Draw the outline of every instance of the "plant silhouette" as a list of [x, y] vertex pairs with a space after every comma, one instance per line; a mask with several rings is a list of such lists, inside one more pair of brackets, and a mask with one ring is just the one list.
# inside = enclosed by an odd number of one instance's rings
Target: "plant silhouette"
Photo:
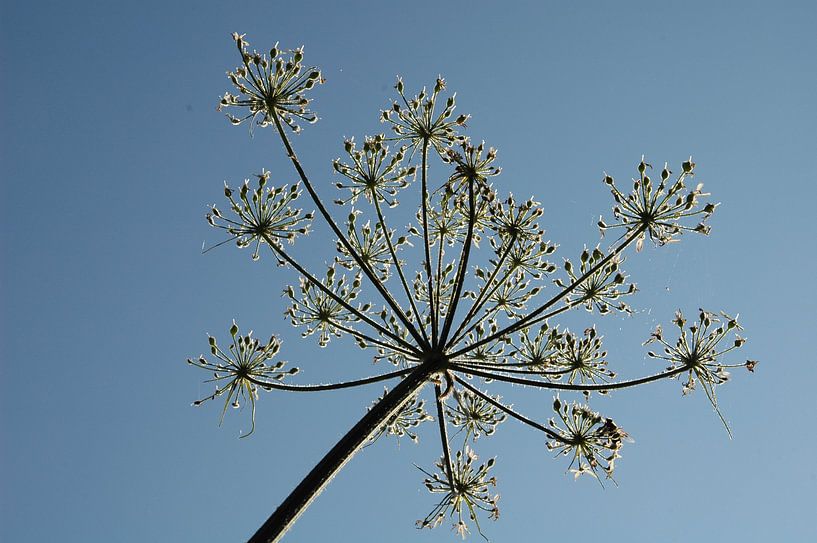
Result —
[[[701, 184], [694, 185], [695, 164], [689, 157], [674, 175], [665, 164], [653, 179], [653, 167], [641, 159], [629, 193], [605, 173], [603, 180], [615, 199], [611, 219], [598, 221], [602, 234], [609, 230], [617, 235], [610, 245], [582, 249], [574, 260], [552, 261], [558, 246], [546, 240], [539, 222], [544, 212], [537, 201], [500, 195], [492, 182], [500, 173], [495, 149], [471, 141], [464, 133], [469, 116], [455, 113], [455, 99], [441, 78], [415, 95], [407, 95], [402, 79], [395, 84], [397, 98], [379, 116], [389, 133], [344, 141], [344, 157], [335, 160], [338, 215], [332, 214], [297, 157], [289, 133], [317, 120], [308, 93], [324, 81], [318, 68], [304, 66], [302, 49], [253, 52], [243, 35], [233, 35], [242, 63], [227, 75], [234, 88], [219, 100], [232, 124], [268, 127], [277, 135], [301, 182], [292, 186], [272, 186], [267, 170], [235, 189], [225, 185], [226, 211], [213, 206], [206, 219], [227, 234], [226, 242], [252, 248], [253, 260], [269, 249], [274, 261], [301, 274], [297, 284], [286, 289], [288, 321], [328, 349], [331, 341], [348, 336], [390, 370], [364, 379], [317, 385], [287, 383], [299, 370], [274, 361], [281, 343], [274, 335], [265, 343], [231, 325], [226, 349], [210, 336], [210, 354], [187, 362], [212, 373], [216, 391], [193, 405], [223, 397], [222, 419], [228, 408], [249, 404], [255, 430], [255, 409], [260, 391], [319, 392], [389, 381], [396, 382], [323, 458], [252, 537], [251, 542], [278, 541], [331, 479], [359, 449], [383, 435], [416, 437], [416, 427], [425, 421], [436, 421], [442, 454], [432, 468], [423, 469], [425, 486], [440, 499], [417, 526], [433, 528], [449, 519], [463, 538], [472, 528], [482, 535], [481, 517], [498, 518], [494, 458], [482, 462], [474, 451], [480, 439], [493, 435], [498, 425], [510, 418], [545, 434], [548, 449], [565, 458], [576, 477], [587, 475], [601, 482], [611, 478], [627, 435], [615, 421], [590, 408], [590, 396], [685, 375], [684, 394], [699, 385], [719, 415], [715, 388], [727, 380], [729, 367], [742, 366], [753, 372], [756, 361], [724, 364], [724, 355], [744, 344], [736, 318], [701, 310], [691, 326], [679, 310], [672, 322], [678, 329], [678, 339], [667, 338], [659, 326], [646, 341], [662, 348], [648, 354], [665, 362], [665, 368], [635, 380], [617, 380], [595, 326], [578, 333], [554, 324], [558, 316], [575, 308], [600, 315], [632, 311], [623, 300], [637, 291], [622, 269], [625, 250], [634, 245], [637, 252], [648, 239], [660, 246], [677, 240], [685, 233], [708, 234], [707, 220], [717, 205], [705, 202]], [[335, 237], [335, 262], [320, 274], [309, 271], [292, 256], [290, 244], [308, 233], [315, 218], [325, 221]], [[489, 390], [494, 381], [556, 392], [551, 419], [541, 422], [521, 414]], [[417, 205], [416, 221], [401, 232], [388, 223], [388, 211], [398, 205]], [[582, 402], [561, 400], [558, 392], [583, 394]], [[305, 199], [305, 189], [314, 213], [295, 207]], [[429, 414], [420, 395], [431, 390]], [[432, 166], [446, 172], [431, 176]]]

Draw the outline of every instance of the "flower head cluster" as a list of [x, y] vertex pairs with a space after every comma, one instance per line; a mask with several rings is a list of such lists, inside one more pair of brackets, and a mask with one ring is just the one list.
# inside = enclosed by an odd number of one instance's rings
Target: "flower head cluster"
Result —
[[219, 108], [224, 107], [246, 108], [248, 113], [241, 118], [228, 114], [229, 119], [235, 126], [248, 119], [256, 120], [261, 127], [273, 124], [276, 117], [282, 120], [296, 133], [301, 129], [296, 120], [314, 123], [318, 117], [307, 108], [311, 100], [305, 97], [303, 93], [324, 82], [319, 70], [313, 67], [302, 67], [303, 48], [290, 51], [287, 57], [275, 46], [269, 52], [269, 56], [255, 51], [249, 52], [247, 48], [249, 44], [242, 35], [234, 33], [233, 37], [242, 59], [242, 65], [226, 74], [239, 94], [225, 93], [220, 102]]
[[519, 364], [526, 368], [534, 370], [548, 370], [560, 352], [562, 343], [562, 333], [556, 328], [550, 328], [546, 324], [538, 328], [535, 335], [531, 336], [531, 330], [527, 328], [517, 335], [518, 343], [514, 343], [513, 359]]
[[598, 479], [598, 469], [602, 470], [608, 478], [612, 478], [615, 460], [620, 457], [619, 452], [623, 441], [628, 439], [628, 435], [616, 425], [612, 419], [603, 417], [585, 405], [574, 403], [566, 404], [557, 397], [554, 401], [553, 408], [561, 422], [561, 426], [555, 419], [549, 419], [549, 424], [553, 431], [552, 440], [547, 443], [548, 449], [572, 458], [568, 469], [573, 472], [576, 478], [583, 474], [588, 474]]
[[[268, 244], [278, 262], [298, 271], [300, 282], [285, 289], [287, 319], [306, 336], [314, 335], [321, 347], [345, 335], [379, 361], [386, 361], [396, 367], [363, 378], [311, 385], [275, 382], [297, 371], [269, 361], [280, 349], [275, 337], [265, 344], [231, 327], [232, 345], [223, 351], [211, 337], [211, 357], [188, 363], [213, 372], [216, 391], [196, 404], [224, 395], [224, 408], [249, 403], [254, 410], [259, 388], [307, 392], [356, 387], [404, 379], [381, 397], [330, 454], [341, 462], [320, 463], [299, 488], [311, 496], [364, 444], [387, 434], [418, 441], [418, 425], [432, 419], [420, 394], [431, 393], [443, 457], [425, 476], [424, 484], [440, 500], [417, 527], [434, 527], [450, 520], [463, 538], [474, 525], [481, 535], [478, 515], [499, 516], [491, 460], [481, 464], [470, 447], [508, 418], [545, 434], [549, 451], [570, 458], [568, 471], [598, 479], [611, 478], [626, 434], [616, 423], [582, 404], [553, 400], [555, 415], [546, 422], [529, 418], [494, 393], [486, 393], [470, 383], [514, 385], [528, 389], [602, 393], [684, 376], [683, 392], [702, 387], [719, 415], [714, 389], [730, 376], [720, 358], [743, 344], [736, 318], [701, 311], [698, 321], [688, 327], [680, 311], [675, 318], [680, 337], [666, 341], [659, 326], [648, 341], [660, 344], [664, 351], [649, 355], [669, 363], [669, 370], [622, 381], [608, 367], [607, 354], [594, 325], [577, 334], [555, 324], [558, 315], [582, 307], [597, 314], [632, 311], [622, 300], [637, 290], [621, 269], [625, 252], [631, 244], [640, 250], [648, 236], [659, 246], [676, 240], [686, 231], [709, 233], [705, 222], [717, 205], [703, 202], [702, 185], [686, 188], [696, 165], [689, 159], [675, 178], [666, 166], [658, 174], [641, 158], [631, 192], [622, 191], [610, 175], [603, 178], [614, 198], [613, 225], [599, 221], [600, 230], [619, 229], [621, 235], [609, 248], [587, 247], [573, 261], [565, 260], [563, 275], [550, 260], [557, 246], [545, 240], [540, 202], [497, 193], [497, 151], [463, 134], [468, 116], [455, 113], [455, 95], [447, 95], [442, 77], [412, 98], [406, 96], [402, 79], [396, 82], [397, 97], [380, 117], [392, 133], [344, 141], [344, 152], [333, 163], [338, 200], [346, 215], [333, 216], [320, 197], [321, 191], [299, 159], [284, 124], [297, 132], [300, 124], [318, 119], [310, 108], [309, 91], [323, 80], [318, 69], [304, 66], [302, 48], [281, 53], [276, 45], [268, 54], [251, 51], [243, 36], [234, 34], [242, 65], [227, 74], [235, 89], [221, 99], [233, 124], [273, 125], [290, 162], [332, 235], [327, 241], [338, 249], [325, 276], [313, 273], [295, 259], [286, 243], [307, 232], [313, 215], [296, 208], [300, 185], [268, 189], [269, 173], [258, 174], [258, 187], [224, 188], [230, 207], [226, 216], [214, 206], [207, 217], [211, 225], [226, 231], [240, 247], [253, 245], [256, 259], [262, 243]], [[296, 518], [311, 500], [288, 500], [280, 509], [287, 518]], [[392, 210], [410, 186], [418, 191], [407, 214]], [[285, 527], [266, 522], [257, 535], [265, 540], [277, 539]], [[397, 231], [407, 216], [414, 224]], [[545, 283], [555, 292], [543, 298]], [[741, 364], [753, 372], [757, 361]]]
[[[356, 219], [360, 212], [352, 210], [347, 218], [347, 234], [346, 239], [366, 266], [375, 271], [382, 281], [386, 281], [389, 277], [392, 264], [392, 258], [391, 251], [409, 243], [405, 235], [390, 243], [393, 232], [386, 233], [383, 228], [382, 223], [378, 222], [373, 225], [368, 221], [358, 228], [356, 224]], [[336, 257], [336, 262], [345, 268], [352, 270], [359, 269], [358, 261], [352, 256], [346, 246], [339, 239], [335, 245], [340, 256]]]
[[[464, 214], [456, 199], [450, 194], [443, 194], [439, 200], [438, 205], [431, 207], [427, 210], [428, 238], [430, 247], [435, 247], [438, 243], [448, 246], [452, 246], [457, 242], [462, 242], [466, 236], [468, 216]], [[409, 226], [408, 232], [413, 236], [423, 238], [418, 226]], [[422, 209], [418, 209], [416, 216], [418, 225], [423, 223]]]
[[471, 180], [481, 187], [487, 185], [487, 178], [501, 174], [501, 168], [492, 165], [497, 155], [497, 151], [492, 147], [485, 150], [484, 141], [475, 146], [469, 140], [463, 140], [459, 145], [461, 152], [452, 148], [447, 151], [448, 159], [456, 165], [449, 179], [449, 186], [455, 191], [464, 184]]
[[[286, 310], [285, 315], [294, 326], [306, 326], [306, 330], [302, 334], [303, 338], [319, 332], [319, 345], [324, 348], [332, 337], [341, 337], [344, 330], [350, 324], [357, 322], [358, 317], [341, 304], [339, 300], [343, 300], [348, 303], [353, 302], [358, 296], [361, 284], [361, 278], [357, 274], [350, 284], [345, 276], [336, 277], [335, 269], [332, 265], [327, 271], [326, 278], [321, 281], [326, 290], [319, 287], [307, 278], [301, 277], [299, 283], [299, 296], [294, 287], [290, 286], [283, 292], [293, 304]], [[371, 304], [366, 304], [358, 308], [361, 313], [369, 310]], [[328, 294], [326, 289], [334, 293], [334, 297]]]
[[[455, 360], [456, 362], [486, 364], [499, 364], [504, 360], [506, 344], [511, 341], [506, 338], [502, 338], [498, 340], [483, 343], [477, 347], [472, 348], [465, 354]], [[465, 343], [467, 345], [479, 344], [485, 338], [494, 334], [500, 329], [497, 321], [492, 319], [485, 322], [481, 321], [468, 332]]]
[[[737, 367], [744, 367], [753, 372], [757, 362], [752, 360], [739, 364], [724, 364], [720, 360], [723, 355], [742, 346], [746, 340], [735, 332], [742, 330], [736, 319], [722, 312], [719, 316], [701, 309], [697, 321], [685, 328], [686, 320], [681, 311], [677, 311], [673, 322], [679, 331], [679, 337], [673, 344], [665, 340], [662, 328], [660, 324], [644, 344], [657, 343], [663, 346], [663, 353], [648, 352], [649, 356], [670, 362], [669, 370], [686, 369], [687, 379], [683, 384], [683, 391], [685, 395], [690, 392], [700, 383], [708, 399], [726, 427], [729, 432], [728, 425], [718, 409], [715, 387], [726, 382], [731, 377], [726, 368]], [[727, 337], [733, 334], [734, 338], [727, 340]]]
[[264, 388], [264, 383], [282, 380], [285, 376], [297, 374], [298, 368], [284, 369], [285, 362], [268, 363], [280, 351], [280, 340], [272, 336], [265, 344], [253, 337], [252, 331], [242, 336], [234, 320], [229, 332], [233, 341], [226, 351], [221, 348], [214, 337], [209, 336], [210, 351], [217, 361], [211, 361], [201, 355], [198, 359], [187, 359], [188, 364], [213, 372], [214, 377], [207, 381], [216, 383], [216, 391], [209, 396], [193, 402], [193, 406], [198, 406], [209, 400], [224, 396], [224, 404], [221, 415], [222, 422], [228, 407], [240, 408], [242, 403], [250, 402], [252, 429], [242, 438], [252, 434], [255, 428], [255, 403], [258, 396], [258, 387]]
[[525, 278], [523, 272], [516, 272], [510, 280], [502, 283], [492, 292], [488, 298], [489, 302], [489, 313], [496, 311], [503, 311], [508, 318], [521, 317], [527, 307], [528, 302], [538, 295], [542, 288], [538, 286], [530, 288], [530, 281]]
[[541, 279], [543, 275], [553, 273], [557, 269], [555, 264], [546, 260], [546, 257], [552, 255], [555, 251], [557, 247], [545, 241], [517, 241], [511, 246], [506, 259], [506, 265], [510, 272], [517, 271], [522, 272], [536, 279]]
[[[408, 400], [403, 406], [382, 425], [376, 429], [369, 438], [369, 443], [376, 441], [381, 435], [392, 435], [398, 438], [408, 436], [413, 442], [417, 443], [419, 439], [414, 429], [423, 422], [434, 420], [425, 410], [425, 402], [416, 395]], [[376, 405], [388, 392], [388, 388], [381, 397], [372, 404]]]
[[[539, 203], [531, 198], [518, 205], [512, 194], [506, 200], [495, 202], [489, 217], [491, 229], [495, 231], [503, 242], [514, 241], [539, 241], [543, 233], [537, 222], [544, 212]], [[497, 244], [495, 249], [501, 244]]]
[[358, 149], [353, 138], [344, 142], [345, 151], [351, 160], [351, 165], [337, 159], [332, 163], [336, 172], [346, 177], [349, 181], [336, 183], [337, 189], [348, 189], [352, 195], [347, 199], [336, 200], [337, 204], [354, 203], [362, 195], [370, 202], [386, 202], [389, 207], [395, 207], [398, 203], [396, 197], [399, 191], [407, 187], [416, 174], [416, 167], [400, 167], [406, 153], [406, 146], [400, 147], [394, 155], [389, 156], [389, 149], [385, 142], [385, 135], [380, 135], [365, 138], [362, 149]]
[[[599, 226], [603, 234], [606, 229], [621, 228], [628, 232], [641, 231], [636, 248], [640, 250], [647, 234], [656, 243], [661, 245], [677, 240], [676, 236], [687, 230], [707, 235], [711, 228], [704, 222], [714, 211], [718, 204], [708, 203], [701, 208], [698, 206], [700, 197], [709, 195], [702, 192], [702, 183], [684, 194], [686, 178], [692, 176], [695, 165], [691, 158], [682, 164], [682, 172], [674, 182], [670, 181], [671, 172], [665, 165], [661, 172], [659, 184], [654, 187], [654, 182], [646, 173], [651, 166], [642, 159], [638, 166], [639, 177], [634, 180], [632, 193], [625, 195], [617, 188], [613, 177], [605, 174], [604, 181], [610, 188], [616, 204], [612, 212], [617, 223], [608, 226], [600, 219]], [[682, 221], [690, 218], [700, 221], [693, 226], [685, 225]]]
[[237, 200], [233, 189], [225, 184], [225, 195], [230, 203], [231, 211], [235, 214], [233, 218], [225, 216], [216, 206], [212, 206], [211, 210], [206, 217], [210, 225], [227, 231], [232, 237], [225, 241], [235, 240], [239, 247], [246, 247], [254, 243], [255, 247], [252, 258], [257, 261], [261, 244], [267, 243], [278, 246], [284, 240], [293, 243], [297, 234], [308, 234], [309, 224], [313, 217], [313, 212], [302, 214], [302, 210], [294, 207], [293, 203], [301, 194], [300, 185], [273, 187], [267, 187], [270, 173], [264, 170], [258, 177], [257, 188], [251, 190], [248, 179], [241, 186]]
[[[482, 534], [477, 517], [478, 510], [488, 512], [492, 519], [498, 518], [499, 512], [497, 504], [499, 496], [491, 493], [491, 487], [496, 487], [496, 478], [487, 476], [496, 461], [492, 458], [480, 465], [475, 464], [479, 457], [467, 446], [462, 450], [458, 451], [449, 468], [445, 458], [441, 458], [436, 465], [439, 471], [432, 474], [422, 470], [428, 476], [423, 482], [430, 492], [444, 494], [443, 498], [423, 520], [416, 521], [418, 528], [433, 528], [440, 525], [446, 517], [456, 517], [455, 530], [464, 538], [469, 531], [465, 519], [469, 519], [474, 522], [479, 533]], [[465, 511], [466, 517], [462, 516]]]
[[419, 272], [416, 273], [412, 283], [413, 292], [416, 301], [427, 306], [426, 316], [430, 319], [430, 315], [432, 303], [432, 298], [439, 306], [438, 312], [443, 316], [447, 314], [448, 306], [453, 291], [455, 286], [455, 267], [453, 262], [448, 262], [437, 270], [435, 277], [435, 281], [433, 293], [429, 291], [427, 279]]
[[[395, 343], [407, 344], [409, 339], [409, 331], [398, 319], [393, 312], [389, 311], [383, 307], [377, 316], [382, 324], [394, 337], [390, 338], [381, 335], [381, 341], [377, 346], [377, 352], [373, 359], [374, 363], [384, 360], [398, 367], [405, 367], [418, 361], [415, 358], [407, 356], [406, 351], [396, 346]], [[364, 339], [358, 338], [358, 345], [362, 348], [367, 348], [370, 346]], [[406, 312], [410, 318], [414, 318], [410, 310]]]
[[556, 353], [551, 362], [551, 368], [562, 371], [567, 377], [567, 382], [571, 384], [578, 383], [592, 383], [607, 382], [616, 375], [608, 369], [606, 360], [607, 352], [602, 349], [602, 337], [597, 335], [595, 327], [585, 329], [583, 338], [567, 331], [559, 338]]
[[452, 119], [455, 108], [455, 95], [450, 96], [441, 112], [435, 113], [440, 92], [445, 89], [445, 81], [441, 78], [437, 79], [432, 93], [428, 95], [425, 87], [413, 99], [407, 99], [404, 93], [404, 83], [399, 77], [395, 86], [401, 101], [394, 101], [391, 108], [381, 112], [381, 122], [389, 123], [396, 135], [395, 139], [407, 141], [414, 150], [426, 143], [431, 145], [442, 157], [446, 158], [446, 149], [455, 142], [465, 140], [457, 134], [457, 129], [464, 126], [470, 116], [464, 114]]
[[483, 398], [467, 390], [454, 390], [455, 405], [447, 408], [446, 413], [452, 425], [466, 431], [466, 440], [469, 436], [477, 440], [481, 435], [490, 436], [495, 432], [498, 425], [506, 419], [506, 415], [496, 407]]
[[[598, 266], [606, 257], [598, 246], [591, 251], [585, 248], [580, 257], [580, 270], [577, 274], [571, 261], [566, 259], [564, 265], [565, 270], [569, 276], [570, 284], [577, 282], [579, 278], [597, 268], [573, 290], [573, 294], [569, 298], [571, 304], [583, 304], [588, 311], [595, 309], [602, 315], [614, 310], [626, 313], [632, 313], [631, 307], [624, 303], [617, 300], [623, 296], [632, 294], [638, 291], [635, 284], [626, 285], [626, 277], [619, 269], [620, 260], [616, 257], [611, 259], [604, 265]], [[568, 288], [569, 284], [557, 278], [554, 283], [561, 288]]]

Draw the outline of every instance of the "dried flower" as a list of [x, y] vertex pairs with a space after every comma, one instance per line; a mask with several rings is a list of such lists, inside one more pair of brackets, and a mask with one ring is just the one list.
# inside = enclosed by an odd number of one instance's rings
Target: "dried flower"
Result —
[[287, 57], [275, 46], [270, 50], [269, 55], [247, 50], [248, 43], [241, 34], [234, 33], [233, 37], [242, 59], [242, 65], [226, 74], [239, 94], [225, 93], [220, 101], [219, 108], [226, 107], [248, 108], [249, 113], [241, 119], [229, 114], [229, 119], [235, 126], [248, 119], [256, 120], [261, 127], [273, 124], [276, 117], [282, 120], [296, 133], [301, 129], [295, 119], [312, 123], [316, 122], [317, 116], [307, 108], [311, 100], [305, 97], [305, 92], [324, 82], [319, 70], [313, 67], [302, 67], [303, 48], [292, 50]]
[[[702, 208], [698, 208], [698, 201], [701, 196], [709, 196], [701, 191], [704, 184], [698, 184], [695, 189], [683, 194], [686, 178], [693, 175], [695, 164], [691, 158], [682, 164], [682, 173], [668, 186], [668, 181], [671, 174], [665, 163], [659, 184], [654, 189], [652, 180], [645, 172], [652, 166], [645, 163], [643, 157], [638, 167], [639, 178], [634, 180], [633, 191], [627, 195], [620, 192], [611, 176], [605, 174], [604, 181], [610, 188], [617, 205], [613, 208], [613, 214], [617, 222], [609, 226], [600, 219], [599, 226], [603, 234], [606, 229], [622, 228], [629, 232], [641, 229], [642, 233], [637, 242], [637, 250], [641, 249], [645, 235], [649, 236], [655, 243], [661, 245], [677, 240], [676, 236], [687, 230], [707, 235], [710, 229], [704, 222], [714, 211], [718, 204], [708, 203]], [[698, 218], [700, 222], [693, 226], [686, 225], [682, 221], [693, 217]]]
[[337, 204], [354, 203], [362, 195], [370, 202], [386, 202], [389, 207], [395, 207], [398, 202], [396, 198], [399, 190], [407, 187], [416, 174], [417, 167], [400, 167], [405, 156], [406, 146], [400, 147], [394, 155], [389, 156], [389, 149], [385, 142], [385, 135], [380, 135], [365, 138], [362, 150], [358, 150], [353, 139], [345, 140], [344, 147], [353, 164], [347, 164], [338, 159], [333, 162], [334, 169], [352, 183], [336, 182], [337, 189], [350, 189], [351, 195], [347, 200], [336, 200]]
[[208, 335], [211, 354], [216, 358], [216, 363], [201, 356], [197, 359], [187, 359], [188, 364], [213, 372], [214, 377], [206, 382], [216, 382], [216, 389], [214, 393], [204, 398], [194, 401], [192, 405], [197, 406], [221, 396], [225, 397], [220, 422], [222, 422], [228, 407], [240, 408], [242, 403], [249, 401], [251, 408], [251, 427], [250, 432], [240, 437], [246, 437], [253, 433], [255, 426], [255, 406], [258, 395], [258, 387], [264, 387], [265, 382], [279, 381], [287, 376], [296, 374], [299, 370], [295, 368], [282, 370], [286, 362], [280, 361], [273, 364], [268, 363], [280, 350], [281, 341], [273, 336], [264, 344], [254, 337], [252, 331], [242, 336], [234, 320], [229, 330], [232, 342], [226, 351], [220, 348], [215, 338]]
[[506, 419], [506, 415], [494, 406], [481, 397], [474, 394], [467, 390], [454, 390], [455, 406], [447, 408], [446, 414], [453, 426], [458, 427], [466, 432], [466, 440], [470, 437], [477, 440], [481, 435], [490, 436], [495, 432], [498, 425]]
[[557, 435], [547, 443], [548, 449], [572, 458], [568, 469], [578, 478], [581, 474], [588, 474], [598, 479], [598, 469], [602, 468], [607, 478], [612, 478], [615, 461], [618, 457], [623, 440], [628, 439], [628, 435], [616, 425], [612, 419], [603, 417], [585, 405], [575, 403], [565, 404], [556, 396], [553, 407], [563, 426], [559, 425], [556, 420], [550, 418], [549, 423]]
[[[358, 317], [347, 309], [336, 299], [320, 288], [307, 278], [301, 277], [299, 283], [299, 297], [291, 285], [284, 292], [293, 304], [284, 312], [294, 326], [306, 326], [306, 330], [302, 333], [302, 337], [307, 337], [319, 331], [319, 345], [324, 348], [328, 343], [331, 337], [340, 337], [348, 325], [358, 321]], [[332, 266], [327, 269], [326, 278], [321, 283], [336, 294], [337, 298], [344, 300], [348, 303], [356, 299], [360, 289], [361, 279], [359, 275], [355, 276], [350, 284], [345, 276], [336, 279], [335, 268]], [[361, 313], [370, 310], [370, 303], [358, 308]]]
[[[651, 351], [647, 353], [651, 357], [665, 360], [670, 363], [669, 370], [687, 369], [687, 380], [682, 384], [684, 396], [696, 388], [696, 383], [700, 383], [708, 399], [731, 436], [731, 432], [718, 406], [715, 387], [726, 382], [730, 376], [727, 368], [746, 366], [751, 372], [758, 361], [750, 361], [738, 364], [723, 364], [720, 360], [722, 356], [742, 346], [746, 340], [735, 333], [742, 329], [737, 321], [737, 317], [732, 317], [722, 312], [719, 317], [713, 313], [700, 309], [698, 321], [686, 328], [686, 320], [681, 310], [677, 311], [673, 322], [679, 330], [680, 336], [673, 345], [664, 340], [662, 328], [658, 326], [644, 345], [655, 342], [664, 346], [662, 354]], [[730, 334], [734, 334], [734, 338], [723, 345], [724, 341]]]
[[606, 264], [600, 265], [606, 257], [598, 246], [591, 251], [585, 248], [580, 257], [580, 272], [576, 274], [572, 261], [565, 259], [564, 268], [571, 280], [567, 283], [559, 279], [554, 280], [555, 285], [566, 289], [570, 283], [576, 283], [579, 276], [584, 276], [587, 272], [592, 272], [589, 277], [579, 284], [573, 291], [569, 298], [571, 304], [582, 304], [587, 310], [592, 312], [594, 308], [602, 315], [614, 310], [630, 314], [632, 310], [627, 304], [617, 301], [620, 297], [633, 294], [637, 291], [635, 284], [626, 285], [626, 276], [619, 270], [621, 258], [612, 258]]
[[[463, 450], [458, 451], [449, 468], [445, 458], [441, 458], [436, 465], [440, 472], [432, 474], [421, 469], [428, 477], [423, 482], [430, 492], [444, 494], [443, 498], [425, 518], [417, 521], [417, 528], [433, 528], [440, 525], [446, 516], [456, 518], [455, 529], [464, 539], [468, 532], [466, 518], [474, 522], [479, 533], [485, 537], [481, 530], [477, 516], [478, 511], [488, 512], [490, 518], [495, 520], [499, 515], [498, 503], [499, 496], [491, 494], [490, 488], [497, 485], [494, 477], [488, 477], [488, 472], [496, 462], [493, 458], [477, 467], [475, 463], [478, 457], [467, 445]], [[463, 517], [464, 509], [468, 514]]]
[[212, 206], [211, 210], [206, 217], [210, 225], [227, 231], [232, 237], [220, 244], [235, 240], [238, 246], [242, 248], [255, 243], [255, 248], [252, 255], [253, 260], [258, 260], [260, 246], [265, 243], [277, 246], [284, 240], [293, 243], [296, 236], [308, 234], [313, 212], [302, 214], [302, 210], [291, 205], [301, 194], [300, 185], [273, 187], [266, 187], [270, 172], [262, 171], [257, 177], [259, 186], [254, 190], [250, 189], [247, 179], [239, 190], [239, 200], [234, 199], [234, 191], [225, 183], [225, 195], [229, 201], [231, 210], [234, 214], [235, 218], [225, 217], [216, 206]]

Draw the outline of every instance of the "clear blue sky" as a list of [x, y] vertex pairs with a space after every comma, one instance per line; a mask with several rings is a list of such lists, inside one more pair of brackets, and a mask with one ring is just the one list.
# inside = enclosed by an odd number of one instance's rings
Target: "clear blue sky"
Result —
[[[322, 67], [327, 83], [313, 94], [321, 121], [295, 140], [315, 178], [330, 179], [330, 160], [341, 154], [341, 138], [381, 132], [377, 111], [387, 104], [398, 72], [412, 91], [443, 73], [462, 111], [473, 114], [470, 134], [500, 149], [501, 189], [538, 197], [546, 209], [544, 224], [565, 257], [598, 240], [595, 221], [613, 205], [600, 180], [603, 170], [628, 180], [642, 154], [658, 165], [694, 155], [699, 179], [720, 203], [710, 238], [687, 237], [679, 244], [631, 255], [626, 267], [642, 290], [631, 302], [637, 315], [598, 319], [614, 367], [628, 376], [657, 370], [640, 345], [658, 321], [668, 323], [675, 308], [739, 312], [749, 340], [740, 355], [761, 360], [755, 375], [740, 371], [719, 393], [736, 438], [730, 442], [701, 392], [682, 398], [678, 381], [612, 395], [597, 404], [637, 439], [625, 447], [617, 469], [618, 488], [565, 476], [565, 462], [549, 458], [541, 436], [508, 422], [479, 450], [485, 458], [496, 454], [502, 517], [484, 528], [494, 542], [557, 540], [563, 537], [611, 541], [816, 541], [817, 502], [815, 364], [815, 158], [817, 154], [817, 5], [813, 2], [601, 2], [585, 3], [411, 2], [3, 2], [0, 11], [0, 385], [0, 541], [225, 542], [245, 539], [381, 391], [382, 387], [301, 397], [267, 393], [259, 404], [258, 429], [251, 439], [237, 439], [245, 421], [233, 416], [219, 429], [216, 405], [194, 410], [189, 403], [210, 390], [183, 360], [206, 350], [206, 332], [223, 335], [233, 318], [263, 336], [275, 332], [284, 339], [284, 357], [304, 367], [303, 381], [362, 375], [371, 369], [368, 357], [349, 345], [322, 351], [283, 321], [280, 290], [295, 277], [230, 246], [202, 256], [201, 245], [221, 239], [203, 220], [207, 204], [222, 201], [222, 181], [238, 182], [265, 166], [281, 184], [295, 179], [269, 132], [233, 128], [213, 109], [237, 60], [230, 32], [240, 31], [258, 48], [306, 46], [307, 60]], [[286, 541], [426, 542], [454, 540], [447, 526], [418, 533], [413, 524], [434, 505], [413, 462], [428, 467], [440, 454], [432, 425], [417, 444], [382, 440], [356, 457], [296, 525]], [[496, 390], [529, 413], [545, 415], [551, 396], [515, 389]], [[331, 244], [315, 235], [296, 247], [314, 264], [330, 259]]]

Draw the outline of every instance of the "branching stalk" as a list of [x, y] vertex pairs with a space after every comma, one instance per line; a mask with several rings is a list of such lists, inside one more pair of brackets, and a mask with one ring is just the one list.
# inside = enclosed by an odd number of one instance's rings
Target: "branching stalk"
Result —
[[420, 332], [424, 339], [427, 345], [431, 343], [430, 342], [422, 322], [422, 316], [418, 309], [413, 295], [412, 294], [397, 256], [388, 231], [378, 198], [376, 194], [372, 194], [372, 197], [378, 217], [379, 222], [383, 230], [392, 259], [400, 280], [408, 299]]
[[645, 228], [641, 227], [633, 231], [622, 243], [590, 269], [570, 285], [535, 310], [529, 313], [524, 317], [490, 335], [451, 354], [452, 358], [461, 355], [506, 335], [522, 329], [537, 317], [569, 294], [621, 252], [642, 234]]
[[361, 258], [349, 241], [341, 231], [315, 191], [311, 183], [301, 165], [277, 114], [273, 114], [272, 116], [279, 135], [286, 149], [287, 154], [319, 211], [333, 231], [367, 277], [380, 293], [383, 298], [393, 310], [398, 318], [404, 325], [409, 332], [420, 345], [425, 345], [425, 341], [390, 294], [374, 274], [368, 265]]

